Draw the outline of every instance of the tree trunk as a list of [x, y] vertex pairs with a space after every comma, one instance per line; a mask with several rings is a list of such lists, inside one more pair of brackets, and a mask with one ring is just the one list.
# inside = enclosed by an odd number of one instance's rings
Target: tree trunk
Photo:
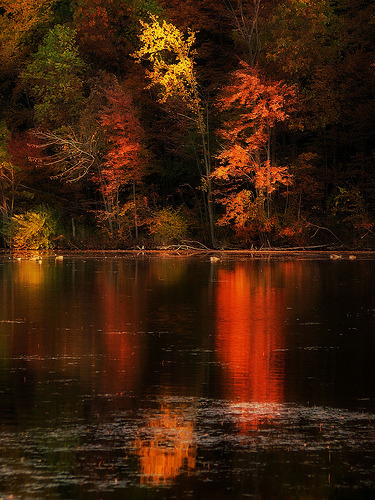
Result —
[[134, 215], [135, 233], [135, 238], [137, 242], [138, 240], [139, 235], [138, 232], [138, 222], [137, 217], [136, 198], [136, 182], [137, 181], [133, 180], [133, 197], [134, 211]]
[[216, 246], [215, 238], [214, 219], [212, 193], [211, 166], [209, 148], [207, 142], [206, 136], [207, 132], [203, 120], [202, 112], [199, 105], [197, 107], [197, 118], [199, 131], [201, 138], [203, 150], [203, 155], [205, 170], [205, 177], [207, 185], [207, 206], [209, 223], [210, 233], [210, 238], [212, 247], [215, 248]]

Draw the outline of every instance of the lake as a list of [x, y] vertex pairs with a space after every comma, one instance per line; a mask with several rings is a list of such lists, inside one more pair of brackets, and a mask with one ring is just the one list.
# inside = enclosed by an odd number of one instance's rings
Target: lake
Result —
[[255, 498], [375, 498], [375, 262], [365, 256], [335, 260], [320, 254], [314, 258], [225, 256], [212, 264], [209, 256], [105, 255], [98, 256], [72, 255], [60, 260], [48, 256], [40, 262], [2, 257], [0, 267], [0, 497], [64, 499]]

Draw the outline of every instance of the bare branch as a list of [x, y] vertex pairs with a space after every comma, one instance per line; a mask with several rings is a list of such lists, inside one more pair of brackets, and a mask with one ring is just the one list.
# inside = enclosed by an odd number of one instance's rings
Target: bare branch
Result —
[[95, 164], [98, 158], [98, 145], [96, 135], [96, 131], [87, 137], [79, 137], [72, 129], [69, 134], [64, 137], [51, 132], [34, 131], [34, 135], [44, 142], [36, 147], [44, 149], [53, 148], [58, 151], [49, 155], [46, 165], [50, 165], [67, 164], [64, 169], [52, 178], [62, 178], [68, 182], [76, 182], [85, 177]]

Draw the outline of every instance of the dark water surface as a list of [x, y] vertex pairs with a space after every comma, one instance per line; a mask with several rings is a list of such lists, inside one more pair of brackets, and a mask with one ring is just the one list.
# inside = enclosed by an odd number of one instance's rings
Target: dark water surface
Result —
[[212, 264], [208, 257], [112, 257], [90, 258], [81, 257], [47, 258], [41, 262], [0, 259], [0, 498], [96, 499], [211, 498], [375, 498], [375, 272], [374, 261], [362, 259], [333, 261], [323, 257], [315, 260], [225, 258]]

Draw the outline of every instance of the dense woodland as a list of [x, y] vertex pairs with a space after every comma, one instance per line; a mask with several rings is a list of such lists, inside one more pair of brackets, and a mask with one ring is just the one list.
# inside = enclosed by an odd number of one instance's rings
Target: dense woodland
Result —
[[322, 246], [373, 248], [375, 241], [375, 179], [373, 172], [375, 157], [375, 3], [367, 0], [1, 0], [0, 5], [0, 245], [13, 248], [149, 248], [178, 244], [224, 248], [248, 248]]

